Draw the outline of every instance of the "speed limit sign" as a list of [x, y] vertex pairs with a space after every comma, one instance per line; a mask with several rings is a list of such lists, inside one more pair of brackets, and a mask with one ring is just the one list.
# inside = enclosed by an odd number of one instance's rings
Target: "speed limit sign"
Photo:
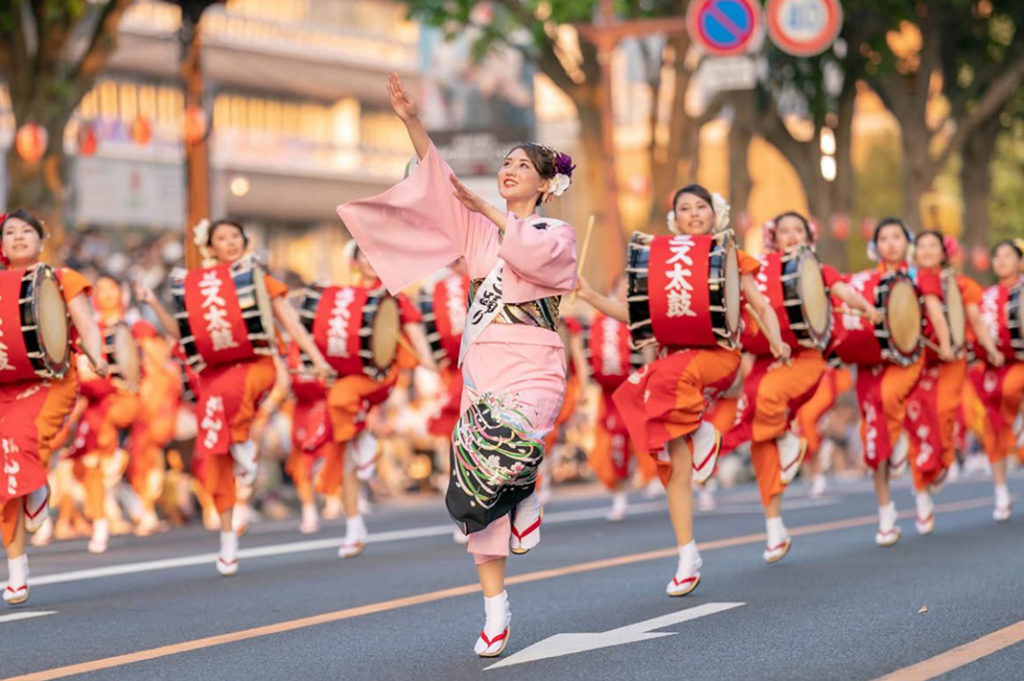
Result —
[[768, 35], [774, 44], [785, 52], [798, 57], [807, 57], [816, 55], [827, 50], [838, 36], [842, 28], [843, 14], [839, 0], [768, 0], [765, 10], [765, 16]]

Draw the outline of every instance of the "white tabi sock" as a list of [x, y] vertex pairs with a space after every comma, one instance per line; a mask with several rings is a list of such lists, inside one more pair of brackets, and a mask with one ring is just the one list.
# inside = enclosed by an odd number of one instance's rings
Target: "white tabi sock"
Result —
[[897, 513], [894, 501], [890, 501], [886, 506], [879, 506], [879, 524], [880, 530], [888, 532], [894, 528], [897, 517]]
[[19, 557], [7, 560], [8, 570], [8, 586], [16, 588], [26, 584], [28, 576], [28, 567], [27, 554], [24, 554]]
[[700, 570], [703, 563], [696, 545], [695, 541], [692, 540], [684, 546], [678, 546], [679, 557], [676, 575], [682, 575], [689, 576]]
[[781, 517], [776, 517], [766, 518], [766, 544], [770, 547], [776, 547], [784, 542], [788, 534]]
[[362, 541], [365, 537], [367, 532], [362, 515], [356, 515], [351, 517], [346, 517], [346, 541]]
[[230, 562], [237, 559], [238, 543], [238, 536], [234, 531], [220, 532], [220, 552], [219, 556], [227, 562]]
[[486, 618], [484, 632], [488, 638], [493, 638], [501, 634], [508, 625], [509, 615], [507, 590], [497, 595], [490, 597], [484, 597], [485, 613]]
[[1004, 508], [1010, 505], [1011, 501], [1007, 485], [995, 485], [995, 505], [1001, 508]]

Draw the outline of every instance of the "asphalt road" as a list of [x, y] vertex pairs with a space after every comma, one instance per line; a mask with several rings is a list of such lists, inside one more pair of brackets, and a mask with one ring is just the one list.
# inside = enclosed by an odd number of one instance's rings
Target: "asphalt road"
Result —
[[[511, 639], [502, 668], [471, 653], [484, 616], [472, 560], [453, 542], [440, 499], [381, 508], [366, 519], [373, 538], [364, 555], [349, 561], [335, 557], [343, 523], [327, 523], [317, 536], [298, 535], [295, 521], [258, 524], [243, 539], [239, 575], [219, 578], [213, 564], [217, 535], [195, 527], [146, 538], [114, 537], [105, 556], [89, 556], [83, 539], [30, 551], [32, 596], [26, 607], [0, 609], [0, 678], [155, 679], [461, 680], [682, 679], [870, 680], [941, 655], [920, 673], [892, 678], [1023, 679], [1024, 623], [997, 638], [982, 638], [1024, 620], [1024, 517], [999, 525], [991, 519], [991, 483], [976, 479], [949, 484], [939, 496], [936, 533], [917, 537], [910, 514], [914, 504], [905, 480], [896, 484], [904, 538], [891, 549], [874, 546], [874, 497], [866, 483], [833, 484], [830, 497], [811, 501], [798, 481], [788, 493], [785, 518], [796, 539], [788, 557], [772, 567], [761, 562], [763, 521], [753, 486], [720, 493], [718, 510], [696, 518], [704, 565], [701, 585], [687, 598], [670, 599], [662, 592], [675, 567], [674, 543], [663, 499], [647, 501], [633, 495], [634, 512], [619, 524], [605, 521], [608, 500], [594, 490], [558, 497], [547, 507], [542, 544], [527, 556], [510, 558]], [[605, 632], [601, 637], [558, 636]], [[1010, 487], [1024, 488], [1019, 476]]]

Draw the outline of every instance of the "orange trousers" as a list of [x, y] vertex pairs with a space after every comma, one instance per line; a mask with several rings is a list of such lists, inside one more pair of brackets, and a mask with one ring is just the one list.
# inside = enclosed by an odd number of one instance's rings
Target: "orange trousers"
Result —
[[958, 407], [961, 401], [967, 366], [966, 358], [951, 362], [925, 367], [919, 380], [908, 400], [906, 427], [909, 445], [909, 458], [915, 491], [922, 491], [941, 477], [955, 459], [955, 433]]
[[78, 385], [77, 372], [73, 369], [74, 361], [71, 368], [61, 381], [34, 381], [5, 384], [0, 384], [0, 437], [7, 446], [0, 449], [3, 476], [0, 480], [0, 506], [3, 510], [0, 520], [0, 535], [5, 546], [12, 542], [22, 507], [22, 497], [45, 485], [55, 436], [60, 430], [75, 404]]
[[628, 431], [613, 403], [610, 390], [605, 389], [602, 393], [600, 409], [595, 425], [595, 444], [588, 456], [588, 462], [603, 485], [610, 490], [616, 490], [620, 483], [628, 479], [631, 473], [630, 459], [635, 459], [643, 480], [648, 481], [654, 478], [657, 473], [657, 469], [651, 457], [637, 457], [630, 449]]
[[924, 361], [922, 357], [912, 365], [904, 367], [893, 364], [858, 367], [856, 383], [858, 402], [861, 418], [860, 428], [864, 451], [864, 460], [873, 469], [888, 461], [904, 427], [907, 401], [922, 372]]
[[649, 457], [657, 462], [659, 474], [663, 482], [667, 481], [671, 471], [671, 463], [658, 456], [668, 442], [691, 434], [698, 428], [704, 417], [708, 404], [730, 387], [740, 364], [740, 352], [720, 348], [703, 348], [676, 351], [645, 366], [632, 374], [614, 393], [613, 399], [628, 428], [631, 440], [639, 458]]
[[[205, 370], [200, 376], [200, 392], [197, 413], [200, 425], [194, 466], [196, 475], [212, 498], [218, 512], [223, 512], [235, 506], [236, 495], [230, 444], [245, 442], [250, 439], [253, 420], [260, 403], [274, 385], [276, 369], [271, 357], [261, 357], [241, 364]], [[212, 429], [202, 407], [207, 399], [220, 397], [223, 401], [223, 412], [217, 415], [227, 420], [229, 442], [225, 443], [219, 429]], [[211, 445], [203, 441], [208, 432]]]
[[1000, 368], [988, 367], [970, 372], [971, 381], [985, 409], [988, 425], [983, 434], [983, 444], [990, 461], [994, 463], [1007, 457], [1015, 448], [1015, 436], [1013, 430], [1013, 424], [1020, 410], [1024, 393], [1024, 363], [1016, 362]]
[[852, 385], [852, 378], [848, 369], [843, 367], [826, 369], [812, 397], [797, 410], [796, 421], [800, 434], [807, 442], [807, 455], [808, 459], [816, 455], [822, 444], [822, 437], [819, 428], [819, 424], [824, 414], [834, 406], [838, 396], [849, 390]]
[[[73, 470], [76, 478], [82, 483], [85, 494], [84, 512], [89, 521], [105, 518], [105, 491], [103, 466], [107, 459], [117, 451], [119, 431], [132, 425], [139, 415], [140, 403], [138, 396], [125, 390], [120, 390], [103, 398], [100, 404], [90, 406], [82, 421], [89, 419], [94, 424], [95, 434], [85, 439], [89, 442], [89, 448], [80, 455], [75, 457]], [[97, 416], [90, 419], [89, 414], [90, 409]]]

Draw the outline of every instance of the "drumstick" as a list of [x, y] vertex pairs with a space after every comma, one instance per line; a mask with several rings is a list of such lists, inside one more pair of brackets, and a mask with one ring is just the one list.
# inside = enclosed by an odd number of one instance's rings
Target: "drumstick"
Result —
[[[763, 335], [767, 338], [771, 336], [768, 328], [764, 321], [750, 303], [746, 303], [745, 308], [746, 310], [760, 330]], [[782, 361], [788, 366], [791, 365], [791, 360], [788, 358]]]
[[[582, 274], [585, 261], [591, 237], [595, 222], [595, 215], [591, 214], [588, 221], [587, 230], [585, 234], [583, 246], [578, 259], [578, 266], [577, 277], [579, 278]], [[574, 290], [570, 296], [570, 304], [575, 302], [576, 298], [576, 291]]]

